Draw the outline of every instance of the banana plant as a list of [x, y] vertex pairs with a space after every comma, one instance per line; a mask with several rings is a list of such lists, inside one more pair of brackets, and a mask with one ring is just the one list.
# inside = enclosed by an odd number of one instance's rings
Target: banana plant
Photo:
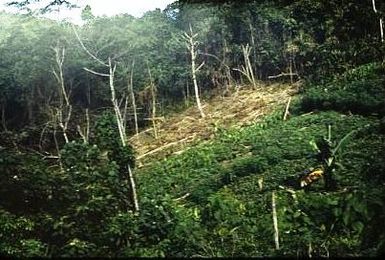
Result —
[[338, 143], [332, 141], [331, 132], [331, 125], [328, 125], [328, 134], [326, 138], [324, 137], [316, 142], [312, 141], [310, 143], [317, 152], [317, 158], [322, 164], [323, 172], [325, 183], [325, 188], [328, 190], [332, 190], [336, 189], [337, 185], [336, 181], [333, 175], [337, 166], [341, 166], [341, 164], [337, 161], [336, 157], [337, 153], [340, 149], [343, 143], [345, 143], [348, 138], [354, 134], [358, 130], [353, 130], [346, 134]]

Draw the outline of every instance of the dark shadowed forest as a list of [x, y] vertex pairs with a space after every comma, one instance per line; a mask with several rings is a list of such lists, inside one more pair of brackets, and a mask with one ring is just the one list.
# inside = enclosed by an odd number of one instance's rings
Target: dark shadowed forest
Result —
[[89, 5], [81, 9], [82, 25], [63, 20], [52, 20], [38, 14], [50, 12], [57, 6], [71, 7], [72, 1], [16, 1], [8, 3], [23, 11], [33, 2], [44, 2], [40, 12], [0, 13], [0, 257], [370, 257], [385, 254], [385, 2], [379, 0], [255, 0], [255, 1], [221, 1], [178, 0], [164, 8], [146, 12], [139, 18], [126, 14], [97, 17]]

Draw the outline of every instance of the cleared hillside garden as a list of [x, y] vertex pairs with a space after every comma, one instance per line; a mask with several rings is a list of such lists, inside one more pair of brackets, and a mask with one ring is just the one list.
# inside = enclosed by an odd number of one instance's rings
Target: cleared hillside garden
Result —
[[[147, 12], [140, 19], [126, 14], [111, 17], [96, 17], [89, 6], [83, 9], [83, 26], [18, 14], [0, 12], [0, 256], [15, 257], [368, 257], [383, 255], [385, 251], [385, 50], [378, 22], [383, 20], [385, 4], [374, 1], [248, 1], [242, 4], [238, 1], [228, 1], [220, 5], [210, 2], [180, 0], [164, 9]], [[72, 1], [54, 1], [53, 4], [71, 4]]]

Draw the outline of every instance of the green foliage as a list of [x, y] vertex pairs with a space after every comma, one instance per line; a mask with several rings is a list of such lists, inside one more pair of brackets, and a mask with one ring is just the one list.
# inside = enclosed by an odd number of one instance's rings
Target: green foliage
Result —
[[[132, 207], [129, 197], [128, 181], [126, 175], [120, 171], [116, 162], [104, 157], [97, 146], [73, 142], [65, 145], [61, 152], [61, 167], [50, 167], [36, 157], [10, 153], [6, 150], [1, 151], [0, 169], [2, 169], [1, 196], [9, 199], [1, 202], [0, 207], [4, 208], [2, 220], [6, 221], [0, 235], [8, 238], [0, 248], [2, 252], [12, 255], [40, 256], [46, 254], [68, 256], [76, 256], [83, 255], [87, 256], [104, 255], [106, 248], [100, 246], [106, 243], [103, 233], [106, 227], [104, 223], [118, 212], [127, 210]], [[26, 207], [30, 213], [30, 219], [19, 218], [10, 214], [26, 214]], [[46, 252], [46, 245], [40, 241], [48, 243], [50, 247], [50, 253]], [[19, 237], [14, 236], [19, 233]]]
[[[343, 195], [327, 193], [321, 185], [312, 185], [308, 191], [296, 191], [295, 195], [285, 191], [278, 192], [279, 225], [281, 229], [282, 249], [278, 252], [273, 251], [273, 232], [268, 191], [279, 189], [280, 186], [289, 189], [293, 186], [287, 186], [287, 180], [296, 180], [304, 169], [319, 165], [310, 142], [328, 135], [327, 125], [333, 122], [333, 140], [340, 140], [353, 130], [365, 129], [350, 137], [344, 144], [344, 148], [339, 150], [338, 160], [343, 167], [338, 167], [334, 173], [342, 191], [358, 182], [363, 182], [362, 186], [352, 189], [366, 191], [373, 189], [379, 191], [383, 189], [365, 178], [365, 172], [378, 172], [369, 178], [381, 178], [380, 171], [385, 168], [379, 153], [383, 152], [384, 137], [378, 135], [379, 127], [378, 119], [370, 119], [358, 116], [347, 117], [337, 113], [327, 112], [293, 118], [285, 123], [275, 114], [252, 126], [238, 130], [227, 130], [218, 136], [215, 141], [191, 148], [183, 154], [169, 158], [156, 164], [139, 175], [141, 197], [156, 197], [166, 193], [178, 197], [188, 193], [192, 194], [186, 198], [188, 205], [202, 207], [202, 230], [209, 231], [205, 236], [206, 244], [201, 249], [201, 255], [210, 256], [232, 256], [257, 255], [294, 255], [298, 253], [307, 257], [310, 242], [313, 249], [312, 255], [324, 256], [328, 253], [334, 255], [349, 255], [349, 252], [360, 250], [363, 231], [371, 229], [373, 219], [363, 217], [362, 224], [341, 224], [345, 215], [345, 198], [350, 192]], [[368, 169], [364, 162], [370, 157], [373, 162], [373, 168]], [[354, 215], [355, 220], [362, 219], [362, 215]], [[385, 205], [368, 206], [374, 209]], [[366, 137], [362, 132], [373, 133]], [[262, 191], [258, 185], [262, 179]], [[334, 214], [339, 210], [344, 213]], [[246, 208], [241, 213], [240, 208]], [[271, 238], [269, 243], [265, 238]]]
[[[191, 26], [199, 33], [200, 46], [197, 57], [206, 63], [199, 75], [199, 81], [203, 92], [226, 85], [233, 80], [242, 81], [241, 75], [230, 68], [239, 68], [243, 61], [241, 46], [248, 44], [252, 48], [250, 58], [255, 76], [259, 79], [289, 71], [290, 64], [299, 77], [312, 78], [322, 83], [325, 79], [359, 65], [382, 60], [385, 49], [379, 40], [378, 25], [370, 4], [349, 0], [345, 3], [318, 0], [295, 2], [273, 1], [247, 1], [241, 4], [229, 3], [222, 5], [197, 4], [192, 5], [179, 1], [171, 5], [163, 12], [157, 10], [148, 12], [140, 18], [125, 14], [112, 17], [95, 17], [88, 5], [82, 11], [82, 19], [87, 23], [77, 29], [86, 47], [93, 53], [97, 53], [100, 59], [105, 60], [110, 57], [119, 64], [115, 76], [117, 99], [124, 98], [131, 64], [135, 61], [133, 80], [134, 90], [137, 94], [148, 85], [149, 77], [145, 72], [149, 68], [158, 90], [158, 98], [162, 101], [161, 108], [183, 102], [188, 91], [192, 94], [189, 56], [179, 36]], [[57, 103], [59, 96], [57, 83], [51, 73], [51, 68], [54, 62], [52, 47], [59, 45], [67, 50], [63, 66], [65, 83], [76, 82], [71, 88], [70, 100], [74, 107], [98, 109], [110, 104], [110, 93], [105, 79], [87, 74], [84, 67], [105, 73], [105, 68], [88, 57], [79, 44], [67, 22], [58, 23], [33, 17], [1, 13], [0, 18], [3, 30], [0, 34], [0, 92], [4, 98], [0, 100], [0, 104], [8, 107], [4, 115], [9, 126], [16, 128], [26, 124], [46, 123], [50, 114], [47, 107]], [[150, 112], [147, 101], [138, 103], [145, 118]], [[384, 6], [377, 3], [380, 14]], [[373, 98], [371, 91], [365, 98]], [[354, 88], [364, 88], [357, 83]], [[343, 103], [352, 101], [352, 96]], [[377, 81], [367, 85], [377, 85]], [[368, 110], [376, 109], [376, 104]], [[143, 126], [149, 122], [142, 120]]]
[[21, 257], [26, 256], [37, 257], [45, 255], [46, 245], [42, 242], [33, 238], [32, 237], [35, 230], [35, 224], [32, 220], [25, 217], [19, 217], [12, 214], [0, 208], [0, 255], [7, 256], [14, 256]]
[[95, 17], [92, 13], [91, 7], [88, 5], [86, 5], [83, 10], [82, 9], [81, 16], [82, 20], [87, 22], [92, 21]]
[[[191, 90], [190, 61], [180, 36], [191, 25], [199, 35], [198, 59], [204, 61], [205, 65], [198, 76], [202, 92], [231, 82], [242, 83], [240, 75], [229, 68], [238, 68], [243, 62], [241, 46], [250, 44], [252, 69], [259, 80], [292, 70], [307, 81], [302, 99], [294, 102], [291, 119], [283, 122], [281, 114], [283, 108], [250, 126], [239, 129], [220, 129], [213, 140], [191, 146], [183, 153], [157, 161], [137, 171], [140, 212], [133, 212], [126, 166], [135, 167], [135, 156], [131, 146], [122, 146], [114, 114], [109, 112], [98, 115], [100, 108], [110, 106], [111, 100], [107, 79], [89, 75], [82, 68], [89, 68], [106, 74], [106, 68], [88, 57], [74, 36], [70, 25], [33, 17], [0, 13], [0, 111], [1, 125], [0, 142], [0, 255], [14, 257], [52, 256], [63, 257], [147, 257], [302, 256], [306, 257], [353, 256], [374, 256], [383, 253], [385, 248], [384, 213], [384, 123], [375, 117], [364, 117], [373, 114], [385, 116], [384, 67], [378, 62], [384, 58], [385, 48], [379, 41], [378, 17], [374, 17], [370, 3], [363, 1], [277, 1], [228, 2], [219, 6], [206, 4], [188, 5], [182, 0], [170, 5], [166, 11], [154, 10], [137, 19], [125, 14], [112, 17], [95, 17], [88, 6], [81, 12], [86, 25], [77, 28], [85, 46], [102, 60], [112, 59], [117, 65], [115, 80], [117, 100], [124, 106], [129, 70], [134, 69], [133, 81], [141, 119], [149, 115], [148, 102], [140, 91], [149, 84], [149, 76], [142, 72], [150, 69], [158, 91], [158, 102], [162, 109], [182, 101]], [[60, 105], [60, 92], [50, 69], [54, 66], [53, 46], [65, 46], [64, 78], [74, 112], [67, 132], [73, 141], [78, 137], [75, 126], [84, 125], [78, 114], [86, 108], [90, 108], [91, 124], [89, 144], [70, 142], [62, 146], [60, 128], [49, 129]], [[330, 158], [339, 160], [332, 174], [339, 186], [334, 190], [325, 190], [318, 182], [305, 190], [298, 190], [294, 184], [303, 170], [320, 165]], [[317, 159], [311, 145], [327, 135], [326, 125], [333, 125], [333, 140], [345, 140], [343, 149], [330, 142], [318, 143], [319, 150], [325, 147], [326, 155]], [[275, 191], [281, 249], [274, 249], [271, 196]], [[49, 153], [58, 152], [57, 161], [48, 158], [39, 144], [46, 130], [58, 135], [46, 140]], [[379, 15], [383, 15], [384, 3], [378, 3]]]
[[121, 168], [125, 169], [128, 163], [133, 169], [135, 165], [135, 158], [133, 149], [131, 145], [128, 145], [124, 147], [122, 146], [117, 125], [115, 116], [111, 112], [106, 112], [100, 116], [95, 125], [94, 135], [92, 141], [98, 144], [99, 148], [106, 152], [110, 160], [114, 160]]
[[[384, 136], [379, 134], [380, 126], [378, 119], [359, 116], [344, 116], [335, 112], [324, 112], [303, 116], [293, 117], [287, 121], [282, 121], [278, 112], [253, 125], [240, 129], [222, 130], [213, 141], [195, 145], [183, 153], [160, 161], [137, 173], [141, 211], [133, 214], [128, 196], [128, 184], [116, 160], [100, 151], [99, 146], [70, 142], [61, 151], [62, 170], [58, 167], [50, 170], [35, 157], [15, 154], [3, 149], [1, 153], [1, 169], [5, 176], [1, 187], [18, 187], [12, 183], [14, 174], [22, 176], [23, 170], [34, 171], [30, 164], [42, 169], [29, 177], [28, 181], [41, 187], [42, 200], [29, 218], [24, 219], [13, 215], [11, 204], [1, 203], [4, 209], [3, 220], [12, 229], [3, 229], [0, 235], [8, 237], [1, 246], [4, 253], [10, 255], [97, 256], [125, 257], [142, 256], [290, 256], [295, 255], [308, 256], [310, 244], [312, 256], [349, 256], [353, 252], [362, 255], [372, 255], [381, 250], [383, 234], [377, 227], [383, 218], [382, 186], [378, 184], [385, 166], [382, 160]], [[344, 143], [344, 148], [339, 150], [338, 159], [343, 167], [336, 168], [335, 177], [339, 184], [339, 190], [330, 193], [315, 184], [307, 190], [294, 190], [287, 183], [288, 178], [295, 180], [304, 169], [318, 165], [311, 142], [329, 134], [325, 126], [333, 122], [333, 140], [340, 140], [349, 132], [363, 128]], [[106, 149], [115, 149], [107, 141], [118, 143], [117, 134], [112, 115], [104, 115], [97, 122], [92, 141], [97, 141]], [[271, 211], [271, 191], [276, 191], [281, 248], [278, 252], [274, 250], [273, 229]], [[23, 186], [28, 195], [30, 185]], [[15, 240], [27, 242], [13, 244]], [[45, 177], [39, 182], [38, 176]]]
[[379, 64], [367, 64], [352, 70], [348, 71], [327, 84], [318, 86], [312, 86], [306, 89], [303, 98], [302, 97], [301, 109], [307, 112], [315, 109], [322, 110], [335, 110], [343, 112], [350, 112], [359, 114], [368, 115], [375, 113], [381, 115], [385, 115], [385, 96], [384, 87], [385, 85], [384, 70], [383, 66]]

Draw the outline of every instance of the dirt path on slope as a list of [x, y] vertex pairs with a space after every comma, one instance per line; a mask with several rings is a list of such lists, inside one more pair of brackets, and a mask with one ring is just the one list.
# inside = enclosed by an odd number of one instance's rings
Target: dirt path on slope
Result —
[[233, 126], [243, 126], [253, 124], [263, 116], [269, 113], [274, 109], [287, 103], [289, 97], [295, 95], [298, 91], [298, 85], [274, 84], [262, 86], [257, 90], [241, 89], [228, 97], [216, 97], [208, 101], [203, 101], [203, 109], [207, 117], [202, 119], [197, 108], [193, 106], [180, 113], [166, 117], [164, 121], [157, 124], [158, 139], [155, 139], [153, 129], [149, 128], [130, 138], [130, 142], [133, 146], [137, 153], [138, 168], [140, 168], [150, 160], [155, 158], [160, 159], [171, 154], [177, 154], [183, 152], [186, 146], [194, 142], [212, 139], [214, 136], [215, 127], [219, 126], [225, 128]]

